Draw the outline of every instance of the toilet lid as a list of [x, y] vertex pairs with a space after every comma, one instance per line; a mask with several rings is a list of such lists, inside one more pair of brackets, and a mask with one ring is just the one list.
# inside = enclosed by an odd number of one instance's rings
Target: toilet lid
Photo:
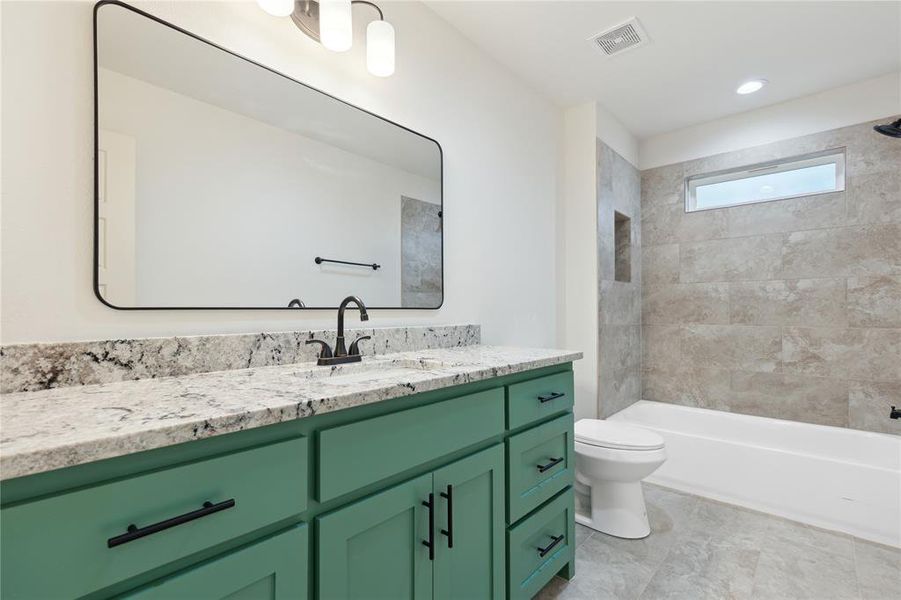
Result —
[[575, 423], [574, 432], [576, 441], [589, 445], [613, 449], [640, 450], [648, 450], [664, 448], [664, 438], [653, 431], [612, 421], [593, 419], [582, 419]]

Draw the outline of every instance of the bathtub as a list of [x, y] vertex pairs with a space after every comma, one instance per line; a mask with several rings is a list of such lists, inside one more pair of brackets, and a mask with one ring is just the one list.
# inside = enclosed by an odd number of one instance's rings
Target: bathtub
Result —
[[823, 528], [847, 533], [857, 537], [901, 548], [901, 436], [882, 434], [647, 401], [640, 401], [613, 415], [608, 419], [656, 430], [666, 439], [668, 461], [646, 481], [652, 483], [746, 507]]

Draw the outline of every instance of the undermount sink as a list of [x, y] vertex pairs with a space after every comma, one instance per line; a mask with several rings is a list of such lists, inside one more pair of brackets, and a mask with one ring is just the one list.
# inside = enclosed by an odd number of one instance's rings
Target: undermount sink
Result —
[[303, 379], [336, 381], [367, 380], [398, 377], [411, 372], [418, 372], [436, 370], [458, 366], [463, 366], [463, 363], [449, 362], [434, 359], [380, 358], [376, 357], [359, 363], [355, 363], [331, 366], [311, 366], [294, 371], [293, 375]]

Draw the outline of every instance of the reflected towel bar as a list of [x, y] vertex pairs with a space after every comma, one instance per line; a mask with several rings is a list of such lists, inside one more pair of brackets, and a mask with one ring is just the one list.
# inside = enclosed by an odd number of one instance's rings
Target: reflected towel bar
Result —
[[333, 263], [357, 266], [361, 266], [377, 270], [382, 266], [375, 263], [367, 263], [353, 262], [338, 260], [322, 258], [317, 256], [313, 261], [317, 264], [321, 264], [325, 262], [329, 263]]

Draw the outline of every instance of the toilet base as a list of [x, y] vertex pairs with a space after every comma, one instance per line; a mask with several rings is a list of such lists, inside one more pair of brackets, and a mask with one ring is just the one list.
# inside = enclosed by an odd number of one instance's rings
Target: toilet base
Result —
[[640, 481], [628, 483], [605, 481], [590, 486], [590, 495], [591, 515], [587, 516], [576, 511], [576, 522], [600, 532], [622, 538], [631, 539], [640, 539], [646, 537], [651, 533], [642, 488]]

